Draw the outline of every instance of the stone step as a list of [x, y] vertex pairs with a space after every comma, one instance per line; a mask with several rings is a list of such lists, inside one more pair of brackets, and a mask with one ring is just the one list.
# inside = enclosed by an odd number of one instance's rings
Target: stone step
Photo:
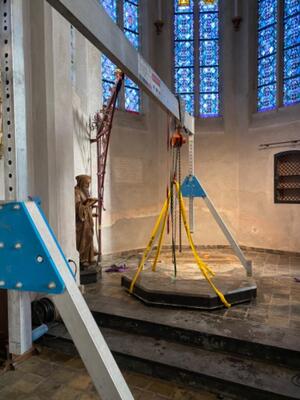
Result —
[[91, 307], [93, 315], [99, 327], [113, 329], [119, 331], [168, 340], [181, 344], [200, 347], [205, 350], [226, 352], [265, 361], [300, 369], [300, 342], [297, 334], [285, 329], [272, 327], [249, 321], [230, 320], [226, 321], [213, 315], [202, 314], [200, 319], [195, 318], [200, 314], [194, 314], [187, 311], [185, 320], [177, 319], [165, 312], [158, 315], [152, 307], [146, 307], [142, 317], [133, 312], [129, 308], [125, 310], [103, 304], [102, 312], [95, 308]]
[[[161, 339], [122, 332], [105, 328], [101, 330], [109, 346], [121, 368], [132, 370], [190, 386], [208, 389], [214, 392], [233, 396], [238, 399], [252, 400], [269, 399], [300, 399], [300, 376], [299, 371], [274, 364], [260, 361], [252, 360], [248, 357], [244, 357], [218, 352], [208, 351], [198, 347], [181, 344]], [[42, 339], [42, 344], [69, 353], [75, 350], [70, 337], [63, 325], [59, 324], [51, 328], [48, 334]]]

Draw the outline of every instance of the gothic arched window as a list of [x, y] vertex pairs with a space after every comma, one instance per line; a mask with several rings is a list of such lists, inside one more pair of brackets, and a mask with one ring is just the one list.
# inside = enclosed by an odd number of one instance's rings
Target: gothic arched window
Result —
[[284, 48], [283, 55], [284, 59], [283, 88], [283, 105], [289, 105], [300, 101], [300, 0], [285, 0], [284, 13]]
[[267, 111], [282, 106], [287, 106], [295, 103], [300, 102], [300, 0], [258, 0], [258, 68], [257, 91], [257, 107], [258, 111]]
[[187, 111], [193, 115], [205, 118], [219, 116], [220, 110], [219, 81], [219, 5], [217, 0], [210, 4], [206, 4], [205, 0], [190, 0], [189, 6], [178, 6], [178, 0], [174, 0], [174, 84], [175, 92], [182, 97], [185, 102]]
[[[120, 26], [127, 38], [137, 50], [140, 42], [139, 37], [139, 0], [121, 0], [117, 2], [116, 0], [99, 0], [103, 7], [113, 20], [116, 23]], [[124, 92], [120, 96], [119, 103], [121, 107], [128, 111], [135, 112], [140, 112], [140, 91], [137, 85], [132, 80], [125, 76], [125, 85]], [[114, 84], [115, 80], [115, 73], [116, 67], [104, 54], [102, 57], [102, 78], [103, 100], [104, 104], [106, 104], [111, 94], [111, 88]]]

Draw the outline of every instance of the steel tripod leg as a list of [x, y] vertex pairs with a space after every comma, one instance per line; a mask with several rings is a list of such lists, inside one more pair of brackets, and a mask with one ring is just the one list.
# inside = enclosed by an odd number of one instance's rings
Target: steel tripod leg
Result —
[[247, 260], [244, 255], [238, 244], [235, 240], [232, 234], [229, 230], [224, 222], [218, 213], [213, 204], [207, 195], [203, 198], [203, 199], [215, 220], [224, 234], [236, 255], [246, 270], [248, 276], [252, 276], [252, 264], [251, 260]]
[[81, 293], [69, 268], [66, 260], [38, 207], [34, 202], [26, 203], [26, 208], [38, 233], [42, 239], [63, 281], [65, 286], [65, 290], [63, 294], [53, 296], [53, 300], [60, 313], [65, 324], [89, 373], [102, 400], [133, 400], [133, 397], [111, 353], [89, 309]]
[[70, 279], [66, 282], [66, 289], [65, 294], [54, 296], [53, 300], [70, 334], [91, 377], [98, 392], [103, 400], [134, 400], [121, 373], [86, 303], [73, 278], [70, 272]]

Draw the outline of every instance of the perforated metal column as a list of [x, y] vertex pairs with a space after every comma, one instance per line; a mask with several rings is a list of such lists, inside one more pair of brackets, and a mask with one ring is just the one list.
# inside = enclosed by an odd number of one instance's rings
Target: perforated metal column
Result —
[[[26, 199], [28, 194], [27, 187], [28, 182], [26, 126], [26, 106], [25, 83], [24, 52], [24, 29], [23, 10], [24, 2], [21, 0], [1, 0], [1, 47], [1, 54], [0, 61], [3, 90], [3, 131], [5, 174], [5, 201]], [[9, 336], [9, 349], [12, 354], [22, 354], [28, 350], [31, 346], [31, 338], [32, 334], [31, 323], [31, 314], [29, 294], [16, 291], [9, 291], [8, 296]]]
[[8, 200], [15, 200], [16, 196], [16, 168], [15, 145], [15, 135], [13, 97], [13, 85], [12, 62], [12, 48], [11, 25], [11, 1], [7, 0], [1, 0], [1, 66], [3, 101], [3, 113], [4, 149], [5, 171], [5, 198]]

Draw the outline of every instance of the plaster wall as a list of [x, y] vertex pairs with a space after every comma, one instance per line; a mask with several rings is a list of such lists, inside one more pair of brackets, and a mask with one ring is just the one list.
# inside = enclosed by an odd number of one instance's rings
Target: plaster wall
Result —
[[[299, 139], [300, 118], [299, 114], [300, 106], [284, 107], [269, 113], [255, 113], [256, 93], [256, 24], [255, 20], [256, 10], [256, 0], [240, 0], [240, 10], [243, 20], [239, 31], [235, 33], [231, 21], [233, 13], [232, 5], [226, 1], [220, 1], [220, 60], [221, 117], [216, 119], [197, 119], [196, 124], [195, 149], [195, 172], [224, 220], [240, 244], [257, 247], [300, 252], [299, 230], [300, 218], [300, 206], [296, 204], [274, 204], [274, 153], [294, 149], [295, 147], [278, 147], [266, 150], [258, 150], [261, 143]], [[159, 73], [172, 89], [172, 19], [167, 17], [172, 14], [172, 0], [164, 3], [164, 18], [165, 23], [161, 40], [153, 38], [156, 50], [156, 66]], [[194, 237], [196, 243], [207, 245], [226, 243], [222, 234], [201, 200], [197, 199], [195, 203], [195, 222], [196, 226]], [[186, 155], [187, 151], [183, 147], [183, 171], [187, 165]], [[160, 153], [162, 165], [166, 156]], [[166, 55], [163, 59], [159, 56], [162, 52]]]
[[32, 78], [31, 82], [32, 90], [32, 128], [33, 144], [32, 153], [34, 177], [33, 194], [40, 196], [43, 208], [56, 235], [67, 257], [74, 260], [78, 259], [75, 243], [74, 187], [73, 128], [72, 91], [72, 86], [70, 78], [70, 40], [69, 35], [70, 25], [45, 2], [34, 0], [30, 2], [31, 32], [31, 68]]
[[[134, 248], [144, 247], [158, 211], [158, 201], [157, 197], [158, 183], [158, 167], [156, 162], [157, 152], [157, 136], [150, 126], [146, 116], [127, 115], [120, 111], [117, 115], [112, 133], [105, 190], [103, 232], [103, 253], [111, 253]], [[124, 118], [130, 127], [123, 126]]]
[[80, 174], [87, 174], [92, 176], [93, 180], [93, 195], [96, 195], [96, 146], [90, 143], [91, 132], [90, 123], [96, 111], [102, 108], [102, 97], [100, 80], [101, 74], [100, 52], [87, 41], [79, 32], [75, 30], [74, 35], [74, 69], [72, 79], [72, 103], [74, 145], [74, 177]]
[[[223, 17], [220, 23], [221, 51], [220, 57], [221, 75], [221, 90], [226, 101], [222, 101], [222, 117], [213, 119], [196, 119], [195, 150], [195, 173], [223, 218], [233, 233], [237, 234], [239, 225], [239, 200], [237, 188], [238, 182], [238, 153], [237, 148], [238, 144], [236, 127], [234, 118], [235, 112], [234, 105], [234, 80], [235, 72], [232, 68], [232, 54], [234, 54], [233, 30], [227, 28], [231, 23], [231, 10], [227, 2], [221, 2], [221, 12]], [[156, 65], [157, 71], [173, 91], [172, 73], [173, 69], [173, 48], [172, 39], [173, 31], [172, 10], [172, 1], [163, 2], [163, 16], [164, 23], [163, 32], [159, 35], [154, 35], [152, 39], [155, 43]], [[195, 224], [194, 237], [195, 243], [201, 245], [223, 244], [227, 243], [204, 203], [202, 199], [195, 199], [194, 204]], [[188, 148], [186, 144], [182, 149], [182, 179], [188, 174]], [[159, 155], [162, 169], [167, 165], [167, 156], [164, 141]], [[166, 118], [163, 112], [160, 112], [161, 116], [160, 133], [162, 140], [165, 141], [165, 130]], [[163, 59], [160, 54], [164, 54]]]
[[[103, 254], [144, 247], [147, 240], [161, 204], [162, 198], [157, 197], [160, 190], [160, 159], [157, 155], [160, 150], [160, 141], [161, 134], [157, 129], [159, 117], [157, 107], [146, 97], [142, 95], [142, 110], [139, 115], [118, 110], [115, 115], [108, 158], [105, 188], [105, 201], [103, 215], [102, 235], [103, 239]], [[68, 185], [69, 191], [75, 183], [75, 176], [79, 174], [88, 174], [92, 176], [92, 195], [96, 197], [97, 191], [96, 145], [90, 144], [90, 135], [96, 135], [90, 130], [89, 121], [102, 106], [100, 53], [77, 32], [71, 37], [69, 28], [54, 11], [55, 16], [66, 36], [61, 39], [64, 51], [68, 51], [67, 58], [63, 59], [58, 55], [55, 63], [65, 63], [69, 67], [69, 58], [73, 57], [74, 64], [67, 77], [67, 71], [64, 72], [64, 82], [56, 80], [54, 84], [54, 91], [66, 90], [72, 101], [66, 100], [65, 106], [55, 112], [60, 116], [65, 114], [69, 123], [70, 114], [73, 120], [68, 127], [73, 133], [73, 144], [68, 148], [67, 143], [61, 144], [63, 151], [73, 155], [73, 163], [69, 160], [68, 171], [69, 180]], [[155, 5], [144, 0], [141, 3], [142, 51], [147, 60], [153, 61], [153, 44], [149, 38], [152, 34], [153, 27], [149, 25], [149, 18], [155, 9]], [[73, 235], [73, 222], [65, 225], [65, 235]], [[71, 204], [71, 196], [64, 193], [66, 204]], [[46, 177], [41, 192], [46, 189]], [[49, 154], [40, 157], [49, 158]]]
[[[287, 110], [280, 110], [270, 115], [253, 115], [254, 72], [253, 40], [255, 40], [253, 19], [254, 1], [242, 1], [243, 22], [239, 33], [234, 32], [231, 24], [232, 10], [226, 1], [221, 1], [221, 52], [220, 56], [222, 105], [222, 117], [212, 120], [198, 120], [195, 141], [195, 171], [221, 215], [241, 244], [259, 247], [299, 251], [299, 240], [297, 234], [299, 215], [299, 205], [274, 205], [273, 200], [273, 154], [279, 150], [258, 151], [258, 145], [266, 141], [276, 141], [297, 138], [299, 128], [298, 107]], [[96, 154], [89, 142], [89, 118], [101, 107], [100, 54], [79, 33], [75, 33], [75, 78], [70, 75], [71, 52], [70, 45], [70, 26], [45, 5], [33, 0], [35, 20], [32, 30], [33, 73], [35, 77], [33, 96], [33, 120], [34, 132], [43, 132], [34, 139], [35, 179], [36, 193], [40, 194], [52, 224], [68, 250], [68, 254], [74, 253], [75, 241], [74, 211], [69, 205], [73, 204], [74, 176], [83, 173], [91, 174], [93, 179], [92, 193], [96, 196]], [[166, 150], [167, 115], [150, 100], [143, 96], [142, 112], [138, 115], [117, 110], [111, 138], [105, 189], [105, 200], [103, 216], [103, 254], [144, 247], [164, 199], [168, 177], [169, 156]], [[161, 34], [157, 35], [153, 23], [158, 19], [156, 3], [141, 1], [142, 51], [145, 57], [172, 89], [172, 26], [171, 11], [172, 1], [163, 2], [163, 16], [165, 23]], [[225, 240], [205, 206], [198, 198], [195, 202], [196, 229], [194, 236], [196, 244], [224, 244]], [[187, 146], [182, 151], [182, 177], [187, 173]], [[38, 43], [43, 36], [45, 49]], [[45, 44], [46, 35], [52, 39]], [[65, 214], [61, 220], [59, 212]]]
[[[71, 38], [70, 25], [46, 3], [33, 0], [30, 4], [32, 22], [31, 31], [31, 56], [32, 84], [32, 118], [34, 173], [33, 193], [41, 197], [44, 210], [67, 256], [78, 261], [75, 244], [74, 187], [76, 174], [90, 174], [92, 178], [92, 195], [96, 196], [96, 145], [90, 145], [89, 135], [96, 133], [90, 131], [89, 120], [101, 107], [101, 72], [100, 53], [77, 32]], [[138, 115], [121, 111], [116, 112], [109, 153], [105, 190], [105, 206], [103, 226], [103, 254], [144, 247], [158, 212], [162, 199], [158, 199], [160, 166], [158, 157], [160, 133], [157, 129], [157, 109], [152, 102], [143, 96], [142, 103], [142, 112]], [[148, 20], [148, 2], [142, 1], [142, 23], [143, 27], [142, 44], [143, 53], [148, 60], [154, 59], [152, 45], [147, 38], [151, 33]]]
[[247, 131], [248, 135], [241, 135], [240, 141], [239, 164], [239, 177], [240, 225], [239, 235], [242, 243], [248, 243], [252, 246], [294, 251], [300, 252], [300, 239], [299, 235], [300, 223], [300, 208], [299, 204], [274, 204], [274, 154], [285, 151], [297, 148], [292, 146], [270, 148], [265, 150], [259, 150], [258, 146], [263, 143], [277, 142], [295, 139], [299, 139], [300, 120], [263, 127], [251, 127]]
[[[163, 199], [161, 187], [161, 160], [160, 156], [161, 134], [159, 127], [161, 119], [160, 112], [151, 100], [142, 94], [142, 111], [138, 114], [117, 110], [112, 130], [105, 187], [105, 193], [103, 219], [103, 254], [139, 248], [143, 248], [148, 240]], [[152, 38], [154, 28], [151, 24], [156, 7], [154, 3], [143, 0], [141, 4], [141, 50], [147, 61], [154, 66], [154, 44]]]
[[259, 113], [255, 112], [256, 94], [256, 58], [255, 19], [256, 5], [254, 0], [249, 2], [244, 1], [242, 9], [244, 20], [241, 30], [236, 42], [236, 54], [240, 61], [239, 66], [240, 72], [237, 76], [235, 92], [236, 96], [236, 107], [239, 111], [237, 119], [239, 159], [239, 180], [238, 184], [239, 204], [239, 238], [240, 242], [249, 246], [286, 250], [300, 252], [299, 228], [300, 224], [300, 204], [274, 204], [274, 154], [297, 148], [290, 145], [272, 147], [266, 150], [259, 150], [259, 144], [270, 143], [299, 139], [300, 117], [299, 118], [300, 105], [285, 107], [269, 112]]

